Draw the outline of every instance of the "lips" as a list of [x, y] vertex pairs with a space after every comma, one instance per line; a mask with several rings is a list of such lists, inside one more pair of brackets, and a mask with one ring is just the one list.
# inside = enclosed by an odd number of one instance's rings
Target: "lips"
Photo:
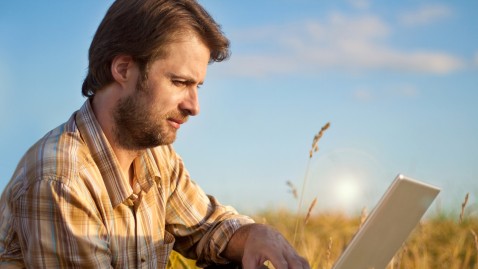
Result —
[[181, 124], [185, 123], [186, 122], [185, 118], [184, 120], [182, 119], [168, 118], [167, 120], [170, 124], [173, 127], [177, 129], [179, 129]]

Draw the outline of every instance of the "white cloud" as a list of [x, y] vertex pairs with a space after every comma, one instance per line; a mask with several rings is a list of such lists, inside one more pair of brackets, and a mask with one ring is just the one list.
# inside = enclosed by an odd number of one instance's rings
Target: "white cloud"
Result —
[[[391, 33], [390, 27], [378, 17], [372, 16], [366, 16], [351, 18], [338, 13], [330, 14], [326, 22], [311, 21], [274, 27], [265, 27], [247, 30], [234, 36], [233, 41], [240, 44], [250, 44], [252, 49], [247, 53], [234, 54], [229, 64], [223, 66], [232, 73], [249, 76], [261, 76], [273, 74], [282, 74], [294, 72], [305, 73], [315, 73], [327, 70], [334, 70], [358, 72], [364, 72], [372, 70], [385, 70], [445, 74], [457, 70], [464, 65], [461, 59], [447, 53], [422, 50], [406, 51], [392, 47], [385, 42]], [[267, 52], [262, 48], [267, 47]]]
[[353, 93], [353, 95], [354, 99], [355, 99], [362, 102], [368, 102], [373, 100], [374, 98], [374, 96], [371, 90], [362, 88], [358, 89], [356, 89]]
[[407, 99], [414, 99], [419, 97], [420, 93], [418, 89], [414, 85], [406, 84], [400, 85], [391, 85], [387, 87], [382, 87], [379, 89], [375, 89], [371, 87], [359, 87], [352, 91], [352, 96], [354, 100], [361, 102], [368, 102], [386, 100], [391, 98], [396, 99], [396, 98]]
[[403, 13], [399, 17], [400, 22], [405, 25], [410, 26], [422, 25], [431, 23], [438, 20], [451, 16], [453, 12], [449, 7], [442, 5], [430, 5], [428, 6], [424, 6], [416, 10]]

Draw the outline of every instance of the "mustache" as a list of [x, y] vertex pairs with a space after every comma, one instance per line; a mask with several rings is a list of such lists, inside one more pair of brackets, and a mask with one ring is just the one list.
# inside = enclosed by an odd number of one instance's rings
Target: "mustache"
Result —
[[188, 121], [189, 117], [189, 113], [186, 111], [176, 110], [168, 112], [164, 115], [164, 119], [168, 119], [173, 118], [171, 119], [179, 120], [184, 123]]

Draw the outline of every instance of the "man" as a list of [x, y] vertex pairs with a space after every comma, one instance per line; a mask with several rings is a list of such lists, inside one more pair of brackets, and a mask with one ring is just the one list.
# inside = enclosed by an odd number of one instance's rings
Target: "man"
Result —
[[194, 0], [117, 0], [108, 10], [93, 39], [89, 52], [89, 69], [81, 90], [88, 100], [67, 122], [50, 132], [29, 149], [22, 159], [2, 195], [0, 203], [0, 268], [165, 268], [172, 248], [203, 266], [210, 264], [242, 263], [244, 268], [258, 268], [268, 259], [277, 268], [309, 268], [307, 262], [301, 258], [278, 232], [268, 226], [256, 224], [248, 217], [239, 214], [232, 208], [222, 205], [211, 196], [207, 196], [190, 178], [181, 159], [171, 146], [181, 125], [200, 112], [196, 91], [205, 79], [208, 62], [227, 59], [229, 42], [222, 34], [219, 27], [203, 8]]

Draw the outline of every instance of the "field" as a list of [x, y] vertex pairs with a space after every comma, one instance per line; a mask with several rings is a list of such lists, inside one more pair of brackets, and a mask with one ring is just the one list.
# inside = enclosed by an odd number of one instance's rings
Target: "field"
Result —
[[[423, 221], [417, 226], [404, 245], [397, 253], [387, 269], [411, 269], [440, 268], [453, 269], [478, 268], [477, 256], [478, 252], [478, 239], [475, 232], [478, 232], [478, 218], [469, 216], [461, 216], [450, 213], [432, 216]], [[298, 230], [296, 247], [301, 255], [309, 261], [311, 268], [324, 269], [330, 269], [346, 244], [361, 224], [361, 217], [349, 217], [339, 214], [322, 214], [308, 217], [307, 225], [304, 221], [304, 216], [300, 216], [301, 224]], [[286, 211], [268, 211], [255, 216], [256, 222], [265, 223], [273, 226], [285, 235], [289, 242], [293, 242], [296, 218], [296, 214]], [[196, 268], [193, 261], [187, 260], [174, 253], [170, 260], [170, 268]]]
[[[304, 192], [307, 183], [310, 161], [318, 151], [318, 143], [326, 130], [331, 126], [327, 122], [314, 137], [309, 154], [309, 161], [302, 184], [300, 193], [291, 182], [287, 182], [291, 192], [298, 201], [298, 210], [294, 212], [273, 209], [253, 216], [256, 222], [269, 224], [281, 232], [294, 246], [300, 254], [307, 259], [313, 269], [330, 269], [345, 247], [367, 216], [363, 212], [361, 216], [351, 217], [338, 213], [323, 213], [311, 215], [315, 204], [315, 200], [310, 204], [307, 213], [302, 213]], [[461, 205], [461, 212], [439, 212], [422, 220], [417, 226], [402, 247], [396, 254], [386, 269], [478, 269], [478, 217], [466, 211], [469, 195], [467, 193]], [[170, 259], [168, 268], [196, 268], [193, 261], [186, 259], [174, 252]]]

